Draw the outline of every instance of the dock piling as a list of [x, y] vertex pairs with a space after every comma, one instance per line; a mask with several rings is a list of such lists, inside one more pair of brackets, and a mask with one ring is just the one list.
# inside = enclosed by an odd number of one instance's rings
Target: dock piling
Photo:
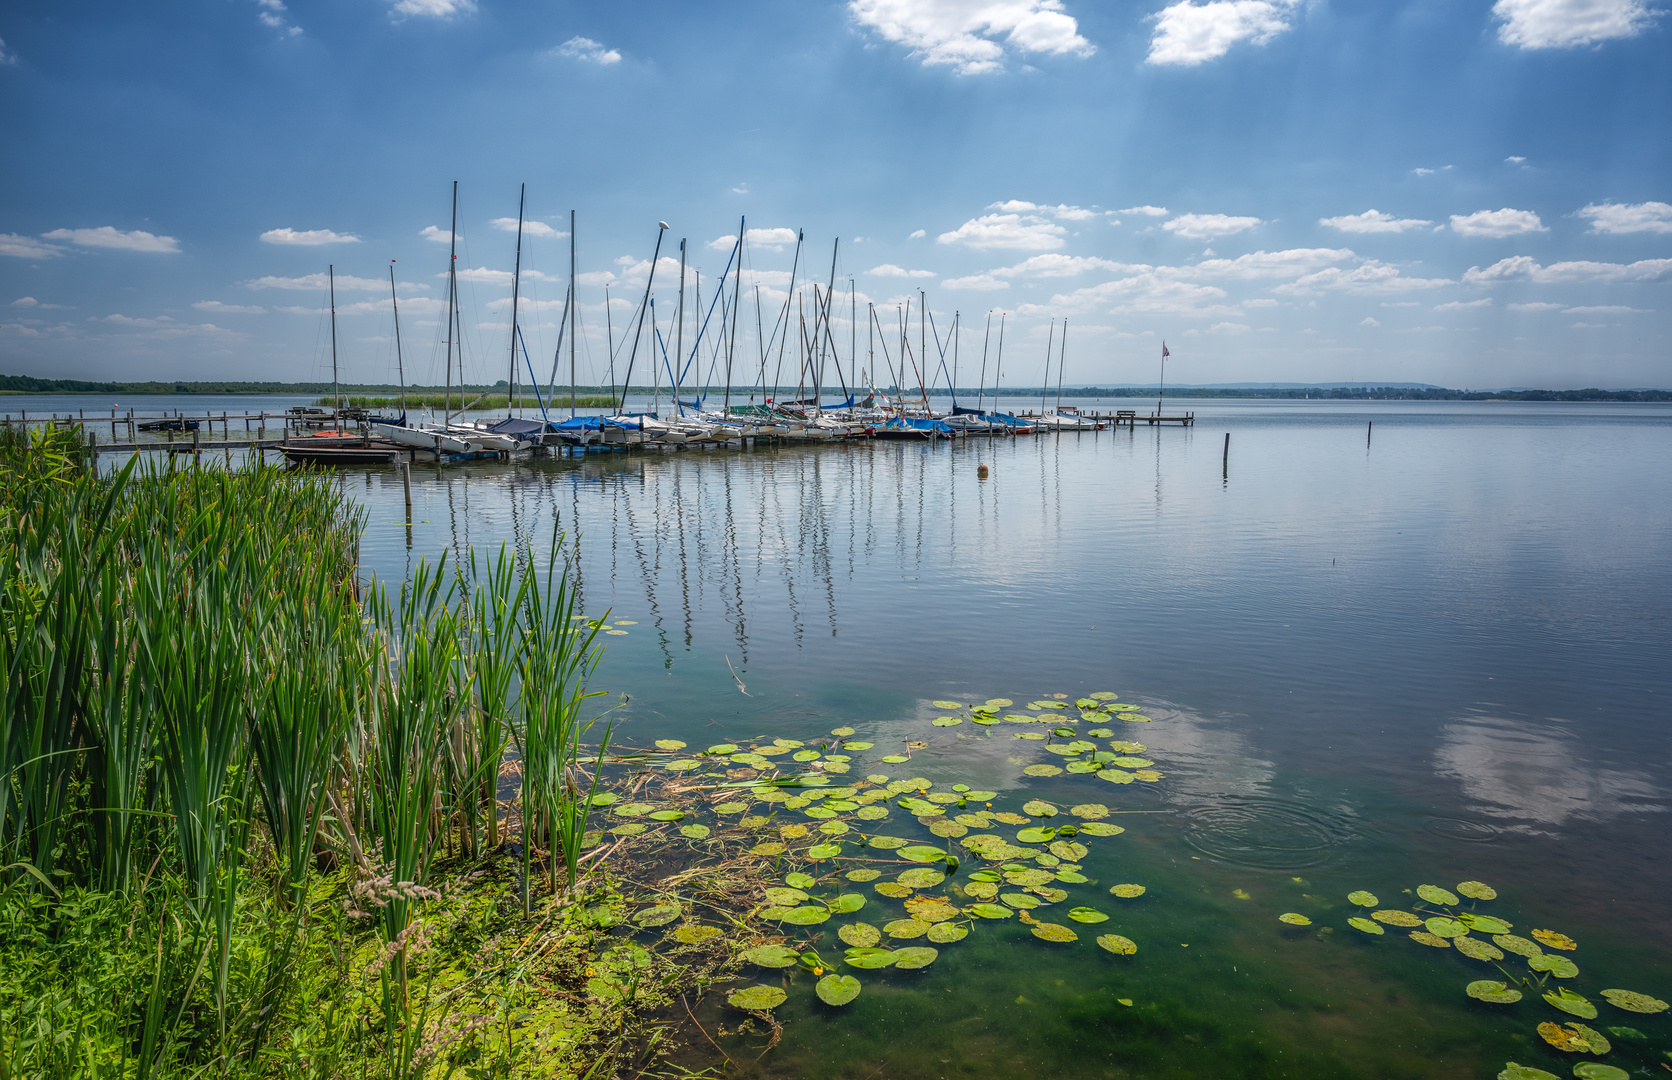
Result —
[[1230, 438], [1230, 434], [1228, 431], [1225, 435], [1222, 459], [1222, 479], [1228, 479], [1228, 458]]

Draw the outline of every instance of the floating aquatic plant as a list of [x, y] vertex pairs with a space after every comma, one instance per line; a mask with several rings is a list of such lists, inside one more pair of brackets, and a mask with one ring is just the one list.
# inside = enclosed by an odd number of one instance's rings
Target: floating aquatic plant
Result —
[[1299, 913], [1289, 912], [1278, 915], [1279, 921], [1292, 926], [1303, 927], [1312, 925], [1312, 920], [1306, 916]]
[[1512, 1004], [1520, 1001], [1523, 995], [1520, 990], [1513, 988], [1503, 981], [1479, 980], [1468, 984], [1465, 989], [1468, 996], [1474, 999], [1493, 1004]]
[[768, 1011], [783, 1003], [787, 996], [782, 988], [762, 985], [757, 985], [732, 992], [727, 999], [729, 1004], [737, 1008], [750, 1011]]
[[857, 979], [851, 976], [829, 974], [819, 980], [815, 988], [818, 997], [827, 1004], [834, 1006], [843, 1006], [854, 1000], [860, 993], [861, 985]]
[[1668, 1002], [1637, 992], [1618, 989], [1605, 989], [1600, 992], [1609, 1003], [1621, 1009], [1642, 1014], [1653, 1014], [1666, 1011], [1669, 1007]]

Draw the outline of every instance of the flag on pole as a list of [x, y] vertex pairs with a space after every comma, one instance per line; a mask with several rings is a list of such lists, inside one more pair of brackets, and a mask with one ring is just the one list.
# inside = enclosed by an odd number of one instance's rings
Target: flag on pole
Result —
[[1163, 347], [1163, 357], [1165, 358], [1171, 355], [1164, 342]]

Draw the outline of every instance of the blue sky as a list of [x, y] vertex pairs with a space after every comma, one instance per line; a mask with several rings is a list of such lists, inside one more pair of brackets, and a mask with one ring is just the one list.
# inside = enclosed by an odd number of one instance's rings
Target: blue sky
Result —
[[[0, 372], [83, 378], [329, 378], [322, 273], [336, 265], [343, 378], [377, 382], [395, 377], [386, 274], [396, 260], [409, 377], [439, 384], [450, 187], [458, 180], [467, 377], [503, 375], [518, 184], [529, 185], [521, 320], [542, 381], [548, 373], [568, 274], [568, 213], [578, 212], [582, 381], [603, 377], [605, 281], [618, 333], [639, 298], [660, 219], [670, 224], [654, 291], [664, 330], [675, 300], [679, 238], [708, 298], [746, 215], [745, 297], [758, 285], [767, 325], [785, 302], [795, 229], [806, 230], [803, 269], [827, 281], [834, 239], [843, 307], [852, 281], [864, 354], [867, 301], [887, 328], [922, 288], [941, 333], [962, 313], [960, 383], [975, 382], [988, 311], [1006, 312], [1005, 383], [1039, 383], [1046, 341], [1068, 320], [1068, 382], [1153, 382], [1163, 339], [1171, 382], [1393, 380], [1460, 386], [1672, 386], [1672, 17], [1646, 0], [1422, 0], [1347, 4], [1300, 0], [864, 0], [792, 4], [534, 3], [517, 0], [159, 0], [147, 4], [14, 2], [0, 14]], [[739, 349], [755, 353], [751, 301]]]

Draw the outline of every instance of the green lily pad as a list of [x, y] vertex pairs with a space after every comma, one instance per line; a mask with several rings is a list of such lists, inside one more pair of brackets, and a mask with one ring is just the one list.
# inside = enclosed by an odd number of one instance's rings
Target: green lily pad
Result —
[[1488, 980], [1478, 980], [1468, 984], [1465, 989], [1468, 996], [1482, 1002], [1498, 1004], [1512, 1004], [1521, 1000], [1522, 992], [1502, 981]]
[[749, 803], [736, 801], [728, 801], [717, 804], [712, 808], [716, 814], [729, 815], [741, 813], [748, 809]]
[[860, 947], [848, 949], [844, 956], [844, 962], [850, 966], [862, 969], [878, 969], [894, 965], [896, 957], [892, 950], [872, 947]]
[[1490, 962], [1500, 960], [1504, 957], [1504, 953], [1486, 941], [1470, 936], [1461, 936], [1453, 939], [1453, 944], [1459, 953], [1473, 959]]
[[905, 918], [891, 921], [883, 926], [882, 931], [890, 937], [898, 939], [908, 939], [924, 936], [932, 925], [930, 922], [914, 918]]
[[613, 834], [624, 837], [638, 835], [645, 832], [649, 827], [641, 823], [631, 823], [612, 827], [609, 831]]
[[1090, 907], [1081, 906], [1068, 910], [1067, 915], [1071, 920], [1085, 924], [1097, 924], [1108, 921], [1109, 916]]
[[1412, 931], [1408, 936], [1418, 943], [1437, 948], [1451, 948], [1450, 940], [1425, 931]]
[[739, 749], [738, 745], [727, 743], [711, 745], [705, 752], [712, 755], [725, 756], [735, 753]]
[[972, 717], [973, 723], [983, 726], [994, 726], [1000, 722], [999, 718], [989, 713], [976, 712]]
[[859, 948], [866, 948], [875, 946], [880, 939], [880, 930], [873, 925], [861, 922], [844, 925], [838, 929], [838, 937], [849, 946]]
[[787, 849], [785, 844], [774, 841], [768, 841], [757, 844], [750, 849], [750, 853], [759, 856], [771, 856], [783, 854]]
[[998, 898], [1009, 907], [1025, 910], [1030, 910], [1041, 905], [1041, 898], [1025, 893], [1004, 893]]
[[1093, 820], [1107, 817], [1111, 811], [1105, 804], [1080, 804], [1070, 807], [1069, 812], [1073, 816], [1086, 820]]
[[1053, 804], [1040, 800], [1029, 800], [1023, 804], [1022, 811], [1030, 816], [1048, 818], [1056, 815], [1059, 811]]
[[1032, 764], [1024, 767], [1023, 774], [1027, 776], [1039, 778], [1056, 776], [1062, 774], [1063, 769], [1052, 765], [1040, 763], [1041, 764]]
[[849, 914], [859, 911], [865, 906], [866, 898], [859, 894], [842, 894], [829, 903], [830, 911], [835, 914]]
[[772, 944], [754, 947], [743, 952], [743, 958], [753, 964], [764, 967], [779, 968], [791, 966], [799, 960], [800, 955], [796, 950], [780, 944]]
[[905, 755], [895, 754], [881, 757], [879, 760], [884, 763], [895, 764], [904, 763], [910, 760], [909, 756]]
[[1109, 890], [1112, 895], [1122, 898], [1135, 898], [1143, 895], [1146, 890], [1145, 886], [1134, 884], [1117, 884]]
[[915, 862], [933, 862], [943, 860], [947, 854], [945, 850], [927, 845], [909, 845], [898, 849], [898, 855]]
[[840, 843], [834, 842], [829, 842], [812, 846], [807, 851], [807, 856], [812, 859], [817, 860], [831, 859], [840, 855], [842, 848]]
[[788, 887], [770, 887], [764, 890], [766, 898], [769, 904], [780, 906], [793, 906], [809, 898], [807, 893], [798, 888]]
[[1016, 835], [1017, 840], [1023, 843], [1045, 843], [1055, 838], [1056, 830], [1050, 827], [1032, 827], [1018, 831]]
[[787, 996], [784, 990], [778, 987], [759, 985], [732, 992], [728, 997], [728, 1003], [737, 1008], [752, 1011], [768, 1011], [783, 1003]]
[[703, 840], [709, 838], [711, 831], [708, 825], [696, 824], [681, 826], [680, 833], [688, 839], [697, 840]]
[[1511, 924], [1497, 918], [1465, 912], [1457, 916], [1457, 920], [1474, 932], [1492, 935], [1507, 934], [1514, 928]]
[[720, 936], [722, 932], [719, 928], [707, 925], [695, 924], [686, 924], [675, 930], [671, 936], [678, 942], [686, 944], [697, 944]]
[[1609, 1003], [1621, 1009], [1642, 1014], [1656, 1014], [1667, 1010], [1669, 1006], [1667, 1002], [1642, 993], [1619, 989], [1603, 989], [1601, 994]]
[[842, 746], [842, 749], [855, 752], [867, 750], [874, 748], [874, 743], [863, 741], [845, 741]]
[[881, 876], [881, 871], [873, 868], [860, 868], [845, 872], [844, 877], [851, 882], [858, 883], [872, 882]]
[[781, 921], [794, 925], [816, 925], [827, 921], [830, 916], [830, 911], [823, 906], [805, 905], [790, 910]]
[[1387, 925], [1409, 928], [1422, 925], [1422, 919], [1414, 914], [1398, 910], [1380, 910], [1372, 913], [1372, 918]]
[[1036, 937], [1046, 941], [1057, 943], [1066, 943], [1078, 941], [1078, 934], [1070, 928], [1059, 924], [1039, 922], [1030, 927], [1031, 933]]
[[1596, 1062], [1581, 1062], [1574, 1066], [1573, 1075], [1581, 1080], [1630, 1080], [1630, 1074], [1625, 1070], [1614, 1066]]
[[1130, 939], [1120, 935], [1110, 934], [1099, 936], [1096, 940], [1097, 945], [1105, 950], [1118, 955], [1133, 955], [1137, 950], [1137, 944]]
[[1349, 925], [1365, 933], [1381, 937], [1385, 932], [1382, 925], [1372, 920], [1360, 917], [1353, 917], [1348, 919]]
[[1568, 951], [1577, 949], [1577, 944], [1571, 937], [1558, 932], [1545, 929], [1535, 929], [1530, 932], [1533, 937], [1547, 947]]
[[1520, 1065], [1510, 1061], [1506, 1066], [1497, 1076], [1497, 1080], [1561, 1080], [1555, 1074], [1533, 1067]]
[[589, 801], [590, 805], [597, 807], [605, 807], [613, 805], [619, 802], [620, 796], [614, 792], [598, 793], [592, 796]]
[[963, 721], [962, 717], [946, 716], [935, 718], [932, 722], [933, 726], [940, 727], [948, 727], [961, 725]]
[[1112, 692], [1104, 691], [1100, 691], [1086, 695], [1091, 699], [1101, 702], [1113, 701], [1117, 699], [1118, 695]]
[[819, 979], [815, 989], [818, 997], [827, 1004], [833, 1006], [843, 1006], [855, 999], [861, 991], [861, 985], [857, 979], [851, 976], [831, 974]]
[[1136, 713], [1129, 712], [1121, 718], [1126, 722], [1131, 723], [1146, 723], [1153, 722], [1153, 718]]
[[785, 885], [792, 888], [802, 890], [813, 888], [817, 883], [816, 879], [810, 875], [799, 872], [793, 872], [785, 876]]
[[1118, 784], [1128, 784], [1134, 782], [1137, 778], [1131, 773], [1119, 769], [1105, 768], [1095, 774], [1099, 779]]
[[1490, 901], [1497, 897], [1496, 890], [1482, 882], [1470, 880], [1457, 884], [1456, 891], [1462, 896], [1481, 901]]
[[1303, 927], [1312, 925], [1312, 920], [1306, 916], [1299, 913], [1290, 912], [1279, 915], [1279, 921], [1292, 926]]
[[1511, 934], [1495, 935], [1492, 940], [1497, 946], [1507, 952], [1530, 958], [1542, 954], [1542, 948], [1534, 942], [1525, 938]]
[[671, 739], [662, 739], [655, 741], [654, 745], [660, 749], [670, 751], [682, 749], [686, 748], [687, 744], [683, 741]]
[[945, 874], [939, 871], [927, 868], [914, 868], [902, 872], [897, 879], [900, 884], [915, 889], [925, 889], [932, 888], [942, 883], [945, 879]]
[[1117, 756], [1109, 763], [1120, 768], [1136, 770], [1145, 769], [1154, 764], [1150, 759], [1130, 756]]
[[1003, 919], [1012, 917], [1014, 911], [1008, 907], [986, 902], [972, 904], [967, 910], [971, 914], [982, 919]]
[[1585, 1019], [1594, 1019], [1597, 1015], [1596, 1007], [1585, 998], [1566, 987], [1559, 987], [1542, 995], [1545, 1001], [1563, 1012]]
[[1088, 877], [1076, 871], [1059, 869], [1057, 872], [1057, 880], [1067, 883], [1076, 884], [1082, 884], [1091, 881]]
[[1570, 959], [1552, 954], [1543, 954], [1528, 958], [1528, 965], [1532, 970], [1549, 973], [1557, 978], [1571, 978], [1578, 974], [1578, 967]]
[[1468, 927], [1455, 919], [1440, 917], [1431, 917], [1425, 920], [1425, 928], [1431, 933], [1444, 938], [1451, 938], [1461, 936], [1468, 933]]
[[850, 828], [846, 823], [839, 821], [826, 821], [821, 823], [818, 829], [821, 834], [835, 836], [843, 835], [849, 832]]
[[900, 899], [911, 895], [914, 891], [911, 887], [895, 882], [879, 882], [873, 888], [878, 894], [889, 898]]
[[938, 944], [945, 944], [958, 941], [966, 937], [969, 931], [968, 927], [961, 924], [949, 922], [942, 922], [932, 925], [926, 936], [929, 941]]
[[1425, 884], [1419, 886], [1416, 891], [1419, 897], [1431, 903], [1447, 906], [1455, 906], [1460, 903], [1459, 898], [1450, 891], [1435, 885]]
[[1639, 1030], [1628, 1026], [1609, 1026], [1607, 1032], [1617, 1038], [1638, 1041], [1646, 1041], [1649, 1037]]
[[1125, 832], [1124, 827], [1107, 822], [1097, 821], [1087, 821], [1079, 826], [1079, 832], [1084, 835], [1096, 837], [1104, 837], [1120, 835]]
[[938, 950], [924, 946], [913, 946], [895, 950], [895, 968], [905, 970], [925, 968], [933, 963], [938, 957]]
[[935, 709], [947, 710], [960, 709], [965, 707], [964, 703], [948, 700], [935, 700], [930, 703]]
[[1060, 839], [1048, 845], [1048, 850], [1058, 858], [1068, 862], [1077, 862], [1085, 857], [1090, 852], [1087, 846], [1078, 842], [1064, 839]]
[[666, 771], [679, 772], [688, 772], [702, 767], [702, 762], [695, 759], [678, 759], [666, 763], [663, 767]]
[[830, 733], [839, 737], [846, 737], [855, 734], [855, 730], [851, 727], [843, 726], [831, 729]]
[[802, 750], [795, 752], [792, 756], [792, 760], [799, 762], [809, 762], [817, 760], [821, 756], [818, 751], [812, 750]]
[[887, 809], [881, 806], [871, 805], [860, 808], [855, 814], [858, 819], [866, 821], [874, 821], [886, 819], [889, 815]]
[[665, 925], [680, 917], [683, 913], [681, 907], [676, 904], [664, 904], [642, 909], [633, 916], [633, 922], [643, 927], [655, 927]]
[[1367, 908], [1376, 908], [1379, 904], [1378, 897], [1367, 891], [1359, 890], [1348, 894], [1347, 898], [1349, 902], [1355, 905]]
[[1537, 1032], [1543, 1040], [1558, 1050], [1571, 1053], [1586, 1053], [1607, 1054], [1612, 1048], [1611, 1043], [1600, 1033], [1582, 1024], [1569, 1022], [1565, 1027], [1549, 1021], [1538, 1024]]

